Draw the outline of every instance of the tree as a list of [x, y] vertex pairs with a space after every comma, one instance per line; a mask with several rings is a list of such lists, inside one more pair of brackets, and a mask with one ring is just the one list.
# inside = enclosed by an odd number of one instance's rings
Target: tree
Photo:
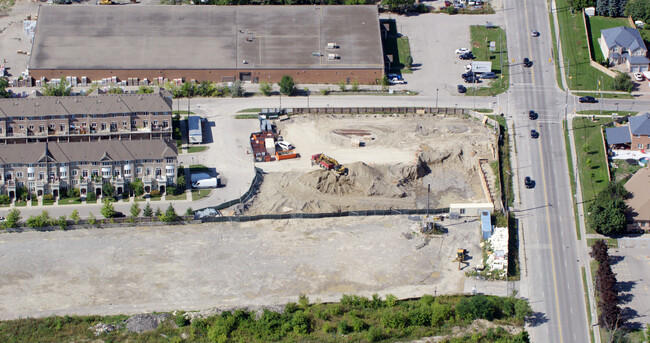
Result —
[[405, 63], [405, 67], [410, 70], [411, 70], [413, 62], [412, 56], [410, 55], [409, 54], [406, 58]]
[[147, 94], [152, 93], [154, 92], [153, 88], [148, 86], [142, 85], [141, 85], [137, 91], [137, 94]]
[[294, 94], [295, 90], [295, 85], [294, 81], [292, 77], [288, 75], [284, 75], [278, 85], [280, 88], [280, 92], [285, 95], [290, 96]]
[[113, 197], [115, 190], [113, 185], [109, 182], [105, 182], [104, 184], [103, 182], [102, 191], [103, 195], [107, 197]]
[[346, 83], [343, 81], [342, 81], [338, 83], [339, 89], [341, 92], [345, 92], [346, 90]]
[[108, 201], [105, 201], [104, 204], [100, 210], [102, 215], [103, 216], [108, 219], [109, 218], [113, 218], [115, 215], [115, 210], [113, 205], [112, 202]]
[[143, 182], [140, 180], [138, 180], [130, 184], [130, 187], [132, 187], [133, 191], [136, 196], [142, 196], [144, 193], [144, 189]]
[[162, 212], [159, 207], [157, 207], [154, 213], [156, 217], [157, 217], [162, 220]]
[[10, 86], [6, 77], [0, 77], [0, 98], [9, 98], [10, 96], [9, 92], [5, 89], [7, 88]]
[[597, 0], [596, 3], [596, 13], [599, 15], [603, 15], [601, 16], [607, 15], [608, 9], [609, 0]]
[[41, 90], [44, 96], [70, 96], [71, 88], [65, 80], [61, 80], [57, 85], [51, 82], [45, 85]]
[[233, 83], [230, 90], [231, 96], [234, 98], [243, 97], [245, 92], [242, 86], [241, 81], [237, 80], [233, 82]]
[[259, 87], [260, 93], [265, 96], [270, 96], [270, 95], [272, 91], [272, 86], [270, 83], [262, 81], [261, 83], [260, 81]]
[[627, 16], [631, 16], [634, 20], [640, 20], [647, 24], [650, 23], [650, 1], [644, 0], [628, 0], [625, 6], [624, 14]]
[[354, 80], [352, 84], [351, 91], [354, 92], [358, 92], [359, 90], [359, 82], [356, 80]]
[[525, 318], [532, 315], [533, 313], [532, 309], [527, 301], [523, 299], [517, 299], [514, 306], [515, 314], [515, 319], [522, 321], [525, 321]]
[[74, 209], [70, 215], [70, 219], [74, 221], [75, 225], [77, 225], [80, 219], [79, 213], [77, 209]]
[[410, 9], [412, 8], [415, 2], [414, 0], [382, 0], [381, 5], [389, 9], [390, 11], [400, 13], [405, 13]]
[[57, 223], [60, 229], [64, 231], [66, 230], [67, 226], [67, 222], [66, 217], [65, 215], [61, 215], [58, 220]]
[[189, 216], [194, 214], [193, 209], [190, 207], [186, 209], [185, 215], [188, 215]]
[[152, 217], [153, 213], [153, 211], [149, 203], [147, 202], [143, 210], [143, 216], [148, 217]]
[[590, 254], [592, 258], [599, 262], [603, 262], [609, 259], [607, 243], [603, 240], [597, 240], [592, 247]]
[[613, 88], [616, 90], [630, 92], [634, 89], [634, 83], [631, 78], [629, 74], [625, 73], [619, 73], [615, 78]]
[[602, 234], [609, 235], [618, 234], [624, 232], [627, 226], [626, 213], [627, 207], [624, 200], [629, 194], [625, 189], [621, 183], [610, 181], [605, 188], [598, 193], [595, 199], [588, 207], [589, 215], [589, 225], [596, 231]]
[[190, 82], [186, 82], [182, 84], [179, 91], [180, 91], [180, 95], [184, 97], [190, 97], [194, 96], [195, 90], [195, 89], [194, 85]]
[[136, 202], [134, 202], [130, 209], [131, 216], [134, 218], [139, 216], [141, 211], [139, 204]]
[[452, 15], [457, 14], [458, 12], [457, 8], [454, 6], [447, 6], [446, 9], [447, 14]]
[[52, 219], [51, 219], [48, 211], [43, 210], [40, 215], [36, 216], [30, 216], [26, 222], [27, 225], [32, 228], [43, 227], [51, 225], [52, 221]]
[[178, 216], [172, 204], [170, 203], [164, 215], [162, 216], [161, 220], [165, 222], [173, 222], [178, 220]]
[[96, 223], [96, 219], [93, 213], [91, 212], [90, 211], [88, 218], [87, 223], [91, 225], [94, 225]]
[[607, 15], [610, 17], [618, 17], [621, 12], [621, 7], [619, 4], [619, 0], [608, 0]]

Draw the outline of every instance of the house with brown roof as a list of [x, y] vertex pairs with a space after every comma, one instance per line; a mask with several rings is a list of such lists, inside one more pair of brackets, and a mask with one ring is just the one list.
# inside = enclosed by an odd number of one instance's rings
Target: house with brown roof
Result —
[[630, 215], [628, 219], [628, 229], [650, 231], [650, 167], [646, 167], [639, 170], [628, 180], [624, 186], [631, 194], [631, 197], [625, 201], [630, 210]]
[[30, 192], [41, 196], [47, 194], [59, 196], [64, 189], [79, 188], [81, 197], [91, 192], [101, 195], [104, 183], [111, 183], [119, 195], [126, 191], [128, 183], [141, 179], [146, 193], [156, 189], [163, 193], [175, 182], [177, 159], [176, 143], [171, 138], [171, 99], [166, 92], [151, 94], [128, 94], [73, 97], [42, 97], [0, 100], [0, 194], [7, 194], [12, 198], [16, 197], [18, 188], [25, 187]]

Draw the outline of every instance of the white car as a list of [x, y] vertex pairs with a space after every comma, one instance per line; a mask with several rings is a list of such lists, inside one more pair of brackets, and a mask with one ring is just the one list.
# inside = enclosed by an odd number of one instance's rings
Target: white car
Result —
[[465, 71], [468, 72], [472, 70], [472, 66], [473, 65], [469, 64], [465, 66]]
[[455, 51], [456, 54], [464, 54], [468, 52], [469, 52], [471, 51], [467, 48], [460, 48]]
[[537, 31], [532, 31], [531, 34], [532, 37], [537, 37], [541, 34]]
[[280, 141], [276, 144], [284, 150], [289, 150], [294, 149], [294, 146], [290, 143], [286, 141]]
[[392, 84], [404, 84], [406, 83], [403, 79], [394, 78], [390, 79], [390, 81]]
[[635, 72], [633, 75], [635, 80], [638, 81], [642, 81], [644, 80], [644, 76], [639, 72]]

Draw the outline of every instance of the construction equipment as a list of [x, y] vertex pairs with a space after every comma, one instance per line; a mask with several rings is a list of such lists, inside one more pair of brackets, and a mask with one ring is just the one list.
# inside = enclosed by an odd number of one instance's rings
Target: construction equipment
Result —
[[312, 155], [311, 160], [312, 165], [317, 165], [326, 170], [332, 170], [336, 172], [341, 175], [347, 174], [347, 168], [342, 165], [338, 163], [338, 161], [322, 153]]
[[464, 263], [466, 250], [461, 248], [460, 247], [457, 251], [457, 255], [456, 259], [451, 262], [455, 262], [458, 261], [458, 269], [461, 270], [461, 263]]
[[110, 0], [100, 0], [99, 3], [101, 5], [111, 5], [113, 2]]

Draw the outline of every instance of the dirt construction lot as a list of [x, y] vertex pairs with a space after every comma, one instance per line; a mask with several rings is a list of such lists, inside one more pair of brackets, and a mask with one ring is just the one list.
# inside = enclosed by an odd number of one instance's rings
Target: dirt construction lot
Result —
[[[284, 139], [293, 144], [302, 157], [300, 159], [261, 163], [256, 164], [267, 173], [259, 193], [248, 205], [250, 213], [323, 212], [373, 209], [426, 208], [427, 186], [431, 185], [431, 207], [444, 207], [454, 202], [487, 202], [479, 177], [479, 158], [493, 161], [496, 145], [491, 129], [474, 120], [455, 117], [407, 116], [299, 116], [277, 125]], [[339, 175], [332, 171], [327, 171], [311, 164], [311, 156], [318, 153], [324, 153], [334, 158], [348, 169], [347, 175]]]
[[236, 224], [205, 224], [176, 227], [77, 230], [73, 231], [39, 232], [0, 235], [0, 294], [0, 319], [57, 314], [100, 314], [137, 313], [146, 311], [195, 310], [236, 305], [275, 305], [297, 300], [299, 293], [308, 294], [311, 300], [335, 301], [344, 293], [367, 295], [392, 293], [399, 297], [420, 296], [424, 293], [463, 293], [464, 274], [453, 261], [456, 248], [468, 248], [472, 266], [476, 265], [480, 259], [478, 222], [444, 221], [450, 233], [430, 238], [428, 244], [418, 249], [426, 240], [417, 233], [408, 240], [404, 234], [413, 232], [415, 222], [405, 217], [386, 217], [359, 217], [339, 219], [275, 221], [264, 221]]

